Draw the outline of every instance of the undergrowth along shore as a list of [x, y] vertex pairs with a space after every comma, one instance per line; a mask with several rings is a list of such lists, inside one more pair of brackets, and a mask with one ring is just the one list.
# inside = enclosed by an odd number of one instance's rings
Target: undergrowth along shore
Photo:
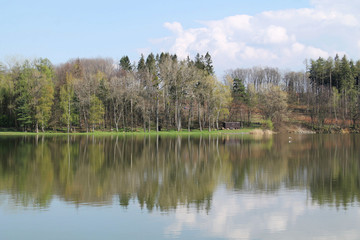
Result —
[[36, 133], [34, 132], [28, 132], [8, 131], [0, 132], [0, 136], [9, 136], [32, 135], [90, 135], [99, 136], [122, 135], [156, 135], [173, 136], [202, 135], [210, 135], [233, 134], [258, 134], [263, 131], [261, 129], [247, 128], [242, 129], [232, 130], [215, 130], [209, 131], [205, 130], [201, 131], [200, 130], [186, 131], [188, 130], [178, 131], [173, 130], [167, 131], [158, 131], [160, 132], [153, 131], [147, 132], [141, 131], [125, 132], [121, 131], [117, 132], [104, 131], [74, 132], [66, 133], [68, 132], [57, 132], [49, 131]]
[[150, 135], [157, 136], [155, 135], [168, 136], [190, 136], [213, 135], [228, 135], [232, 134], [237, 135], [243, 134], [256, 135], [270, 135], [279, 133], [298, 134], [341, 134], [360, 133], [359, 129], [347, 128], [326, 128], [310, 129], [305, 127], [293, 126], [288, 126], [288, 127], [273, 131], [261, 128], [256, 128], [252, 127], [232, 130], [216, 130], [208, 131], [207, 129], [202, 131], [198, 130], [199, 129], [188, 131], [186, 128], [181, 131], [172, 130], [164, 131], [158, 131], [153, 130], [149, 132], [144, 132], [143, 129], [136, 129], [133, 131], [100, 131], [78, 132], [72, 132], [68, 133], [65, 131], [48, 131], [36, 133], [37, 132], [23, 132], [12, 129], [0, 129], [0, 136], [5, 136], [44, 135], [54, 136], [59, 135], [80, 135], [103, 136], [125, 136], [138, 135], [136, 136]]

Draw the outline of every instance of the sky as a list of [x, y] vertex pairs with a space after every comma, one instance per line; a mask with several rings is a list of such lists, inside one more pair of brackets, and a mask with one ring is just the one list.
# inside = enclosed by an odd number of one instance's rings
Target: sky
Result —
[[0, 0], [0, 62], [6, 62], [13, 58], [49, 58], [53, 64], [59, 64], [75, 58], [110, 57], [117, 61], [124, 55], [130, 56], [131, 61], [138, 61], [141, 54], [166, 52], [175, 53], [181, 58], [189, 56], [193, 58], [198, 51], [201, 55], [209, 52], [212, 57], [216, 73], [220, 75], [229, 69], [257, 66], [268, 66], [297, 71], [305, 68], [304, 59], [310, 59], [334, 57], [336, 53], [345, 54], [350, 58], [356, 60], [360, 58], [360, 0], [255, 0], [251, 1], [239, 0], [178, 0], [138, 1], [106, 0], [99, 1], [67, 0], [58, 1], [22, 0]]

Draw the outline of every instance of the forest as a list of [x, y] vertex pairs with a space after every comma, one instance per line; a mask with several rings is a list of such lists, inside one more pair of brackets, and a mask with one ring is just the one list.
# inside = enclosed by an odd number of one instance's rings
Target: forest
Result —
[[155, 54], [151, 53], [147, 56], [142, 55], [138, 61], [133, 62], [125, 55], [117, 62], [110, 58], [72, 59], [63, 64], [53, 65], [48, 58], [0, 63], [0, 129], [4, 131], [9, 130], [38, 132], [43, 131], [75, 132], [104, 131], [162, 131], [166, 130], [191, 131], [195, 129], [211, 131], [221, 129], [223, 121], [240, 121], [243, 127], [250, 126], [255, 122], [260, 123], [264, 128], [277, 129], [290, 124], [299, 124], [305, 127], [319, 131], [347, 128], [355, 132], [359, 129], [360, 106], [360, 61], [349, 60], [345, 55], [305, 61], [304, 71], [289, 71], [271, 67], [240, 68], [227, 70], [222, 80], [216, 78], [210, 53], [203, 55], [197, 54], [193, 60], [189, 58], [182, 60], [175, 55], [167, 53]]

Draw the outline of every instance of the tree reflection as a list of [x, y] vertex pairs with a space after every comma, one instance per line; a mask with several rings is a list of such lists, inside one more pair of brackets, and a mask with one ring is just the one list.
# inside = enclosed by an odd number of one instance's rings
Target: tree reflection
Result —
[[344, 206], [360, 200], [359, 151], [356, 144], [359, 139], [358, 135], [343, 135], [339, 136], [329, 135], [300, 135], [289, 141], [288, 136], [279, 135], [274, 137], [257, 139], [250, 136], [210, 136], [190, 137], [134, 136], [130, 137], [114, 136], [105, 137], [85, 136], [43, 137], [0, 137], [0, 144], [0, 191], [10, 194], [14, 202], [23, 206], [47, 207], [54, 196], [75, 204], [85, 204], [104, 205], [112, 203], [117, 197], [120, 205], [126, 208], [131, 201], [137, 201], [141, 207], [150, 210], [170, 211], [178, 206], [195, 206], [199, 209], [210, 210], [213, 193], [219, 185], [225, 184], [229, 190], [244, 192], [259, 192], [271, 194], [282, 189], [302, 189], [310, 191], [313, 203]]

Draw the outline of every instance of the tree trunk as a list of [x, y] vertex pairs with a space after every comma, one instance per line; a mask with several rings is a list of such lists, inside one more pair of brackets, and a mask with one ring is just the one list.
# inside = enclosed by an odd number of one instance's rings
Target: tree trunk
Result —
[[177, 127], [177, 130], [178, 132], [181, 131], [181, 126], [182, 128], [181, 121], [181, 104], [179, 105], [178, 103], [178, 107], [177, 111], [178, 109], [177, 116], [177, 125], [176, 123]]
[[159, 104], [158, 95], [156, 98], [156, 130], [158, 133], [159, 129]]
[[250, 127], [251, 123], [251, 111], [252, 110], [248, 109], [248, 124]]
[[198, 117], [199, 127], [200, 131], [202, 131], [201, 116], [200, 107], [200, 103], [198, 103]]
[[113, 112], [114, 110], [114, 121], [116, 130], [118, 133], [118, 122], [120, 118], [120, 116], [118, 117], [116, 113], [116, 108], [114, 103], [113, 108], [114, 106]]
[[170, 116], [169, 109], [169, 105], [166, 100], [166, 96], [164, 101], [165, 107], [165, 119], [164, 124], [166, 124], [166, 128], [168, 131], [169, 127], [169, 122]]
[[82, 115], [80, 110], [79, 112], [79, 126], [81, 130], [82, 128], [82, 124], [81, 117]]
[[[330, 79], [329, 94], [329, 99], [330, 99], [332, 91], [332, 78], [331, 67], [330, 69]], [[332, 124], [332, 112], [331, 103], [330, 104], [329, 110], [330, 112], [330, 118]], [[330, 102], [332, 101], [328, 101]]]
[[180, 111], [178, 117], [177, 130], [178, 132], [181, 131], [182, 126], [181, 123], [181, 116]]
[[144, 112], [143, 114], [143, 125], [144, 133], [146, 133], [146, 116]]
[[188, 131], [190, 132], [191, 123], [192, 111], [192, 103], [191, 101], [189, 109], [188, 124]]
[[175, 125], [177, 128], [178, 120], [178, 101], [176, 96], [175, 105], [175, 116], [174, 114], [175, 120]]
[[210, 107], [208, 107], [208, 131], [211, 132], [211, 120], [210, 111]]
[[69, 96], [68, 103], [68, 111], [67, 126], [67, 133], [69, 133], [70, 129], [70, 125], [71, 111], [70, 98]]
[[124, 110], [123, 115], [123, 132], [127, 131], [126, 130], [125, 116], [126, 114], [126, 108], [124, 105], [123, 110]]
[[38, 121], [36, 119], [36, 127], [35, 128], [37, 134], [39, 132], [38, 127]]
[[130, 108], [131, 112], [131, 132], [133, 132], [133, 99], [130, 100], [130, 104], [131, 110]]
[[83, 110], [84, 120], [86, 128], [86, 132], [87, 132], [89, 131], [88, 127], [89, 129], [88, 124], [86, 116], [85, 110]]
[[146, 110], [145, 99], [143, 102], [143, 112], [142, 110], [143, 118], [143, 123], [144, 133], [146, 133]]
[[336, 125], [338, 121], [337, 116], [335, 104], [335, 97], [334, 99], [333, 106], [334, 110], [334, 114], [336, 123]]

